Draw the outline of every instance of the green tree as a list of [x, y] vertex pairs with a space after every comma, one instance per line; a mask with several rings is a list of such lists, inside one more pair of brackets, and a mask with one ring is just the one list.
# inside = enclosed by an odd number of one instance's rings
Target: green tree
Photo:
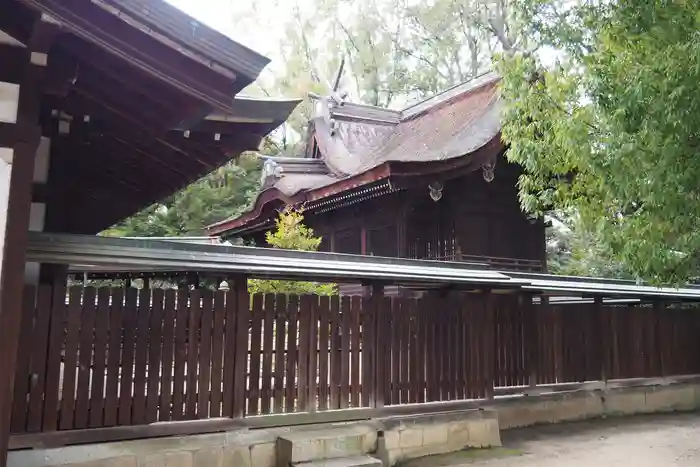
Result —
[[624, 265], [614, 259], [607, 256], [605, 251], [601, 249], [595, 238], [588, 234], [585, 229], [579, 226], [580, 221], [577, 217], [551, 218], [551, 225], [547, 230], [547, 262], [549, 273], [574, 276], [586, 276], [625, 279], [630, 279], [634, 278], [629, 272]]
[[696, 277], [700, 263], [700, 164], [696, 156], [700, 134], [700, 95], [695, 91], [700, 78], [700, 1], [629, 0], [573, 2], [553, 0], [521, 0], [518, 4], [521, 32], [532, 37], [531, 49], [514, 50], [502, 56], [498, 67], [503, 77], [502, 92], [505, 103], [503, 137], [510, 146], [508, 157], [524, 166], [527, 172], [519, 182], [521, 204], [526, 210], [539, 215], [552, 209], [578, 217], [586, 234], [594, 238], [602, 256], [613, 258], [638, 277], [659, 282], [678, 282]]
[[261, 173], [261, 163], [256, 157], [242, 156], [237, 163], [230, 163], [220, 168], [167, 199], [148, 208], [104, 232], [103, 235], [116, 236], [204, 236], [206, 226], [226, 218], [240, 214], [248, 207], [258, 191]]
[[[313, 236], [313, 231], [303, 223], [303, 212], [287, 206], [276, 219], [276, 229], [266, 233], [266, 239], [270, 247], [290, 250], [311, 251], [318, 251], [322, 238]], [[278, 293], [300, 295], [306, 294], [333, 295], [338, 291], [334, 284], [322, 284], [314, 282], [252, 279], [248, 283], [249, 293]]]

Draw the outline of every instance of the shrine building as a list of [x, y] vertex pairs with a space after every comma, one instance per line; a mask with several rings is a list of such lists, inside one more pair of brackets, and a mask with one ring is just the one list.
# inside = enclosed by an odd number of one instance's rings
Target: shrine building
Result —
[[263, 188], [249, 212], [209, 227], [209, 234], [251, 240], [261, 246], [265, 244], [264, 233], [273, 227], [278, 211], [287, 204], [303, 208], [306, 222], [321, 238], [324, 251], [378, 256], [482, 263], [498, 269], [542, 272], [546, 270], [545, 225], [543, 221], [528, 218], [520, 209], [516, 184], [522, 168], [508, 162], [503, 155], [507, 149], [501, 141], [500, 106], [497, 93], [498, 75], [488, 73], [400, 111], [345, 102], [337, 97], [317, 99], [317, 110], [311, 123], [304, 157], [265, 159]]

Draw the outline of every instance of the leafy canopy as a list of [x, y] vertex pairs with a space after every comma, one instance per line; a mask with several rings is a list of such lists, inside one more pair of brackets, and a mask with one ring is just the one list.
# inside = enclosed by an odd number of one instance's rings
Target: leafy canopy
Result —
[[[272, 248], [307, 251], [318, 251], [322, 238], [313, 236], [313, 231], [303, 223], [303, 213], [291, 207], [287, 207], [281, 212], [276, 220], [276, 230], [266, 232], [266, 240]], [[278, 293], [300, 295], [306, 294], [331, 295], [336, 294], [336, 287], [332, 284], [321, 284], [313, 282], [270, 280], [253, 279], [248, 282], [250, 293]]]
[[517, 3], [522, 33], [528, 35], [540, 50], [556, 51], [556, 63], [547, 67], [542, 58], [547, 54], [520, 50], [502, 56], [497, 66], [503, 78], [502, 93], [505, 102], [503, 137], [510, 146], [508, 158], [523, 165], [527, 171], [519, 183], [521, 204], [529, 212], [540, 214], [552, 209], [577, 216], [583, 228], [596, 239], [601, 255], [619, 262], [636, 275], [656, 282], [679, 282], [696, 276], [700, 265], [700, 158], [700, 95], [696, 89], [700, 78], [700, 0], [632, 0], [575, 2], [552, 0], [521, 0]]

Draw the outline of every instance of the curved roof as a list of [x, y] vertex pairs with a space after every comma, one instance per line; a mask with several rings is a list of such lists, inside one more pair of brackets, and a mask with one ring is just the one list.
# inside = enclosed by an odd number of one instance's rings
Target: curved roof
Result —
[[[275, 193], [283, 194], [286, 202], [291, 198], [296, 202], [315, 200], [389, 176], [392, 171], [387, 167], [405, 164], [438, 164], [472, 155], [496, 140], [500, 141], [500, 106], [497, 89], [500, 77], [494, 73], [488, 73], [401, 111], [397, 111], [327, 99], [319, 99], [317, 113], [311, 122], [312, 130], [311, 149], [305, 158], [268, 158], [264, 175], [263, 190], [251, 211], [238, 217], [217, 223], [208, 228], [210, 234], [216, 235], [257, 222], [265, 203], [276, 199]], [[313, 158], [313, 144], [317, 149], [317, 158]], [[465, 164], [472, 158], [466, 157]], [[376, 170], [386, 166], [386, 170]]]

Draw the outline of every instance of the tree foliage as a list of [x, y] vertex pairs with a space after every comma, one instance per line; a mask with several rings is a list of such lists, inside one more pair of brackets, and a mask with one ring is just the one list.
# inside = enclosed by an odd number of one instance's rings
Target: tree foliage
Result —
[[240, 214], [251, 203], [259, 189], [261, 169], [260, 161], [252, 157], [243, 157], [236, 164], [230, 163], [220, 168], [167, 199], [153, 205], [141, 212], [104, 232], [103, 235], [116, 236], [142, 236], [146, 237], [163, 236], [196, 236], [205, 235], [205, 227], [223, 219]]
[[576, 216], [559, 219], [553, 219], [552, 224], [547, 230], [547, 266], [550, 273], [563, 275], [599, 277], [623, 279], [630, 279], [634, 278], [622, 263], [606, 256], [594, 237], [589, 234], [579, 226], [580, 221]]
[[[529, 35], [538, 50], [515, 50], [503, 55], [498, 67], [503, 76], [502, 91], [505, 102], [503, 137], [510, 146], [508, 158], [523, 165], [528, 173], [520, 179], [520, 200], [525, 209], [538, 215], [552, 209], [577, 216], [584, 231], [594, 239], [602, 257], [618, 261], [634, 274], [653, 281], [676, 282], [695, 277], [700, 265], [700, 164], [695, 156], [700, 139], [700, 95], [695, 91], [700, 78], [700, 3], [696, 0], [674, 1], [625, 0], [573, 2], [556, 0], [522, 0], [517, 3], [522, 34]], [[547, 67], [541, 50], [555, 50], [556, 62]]]
[[[266, 240], [270, 247], [289, 250], [312, 251], [317, 251], [322, 239], [314, 236], [312, 230], [303, 223], [303, 212], [288, 207], [277, 215], [275, 230], [266, 232]], [[314, 282], [252, 279], [248, 283], [250, 293], [278, 293], [300, 295], [306, 294], [331, 295], [336, 294], [336, 286], [332, 284], [321, 284]]]

